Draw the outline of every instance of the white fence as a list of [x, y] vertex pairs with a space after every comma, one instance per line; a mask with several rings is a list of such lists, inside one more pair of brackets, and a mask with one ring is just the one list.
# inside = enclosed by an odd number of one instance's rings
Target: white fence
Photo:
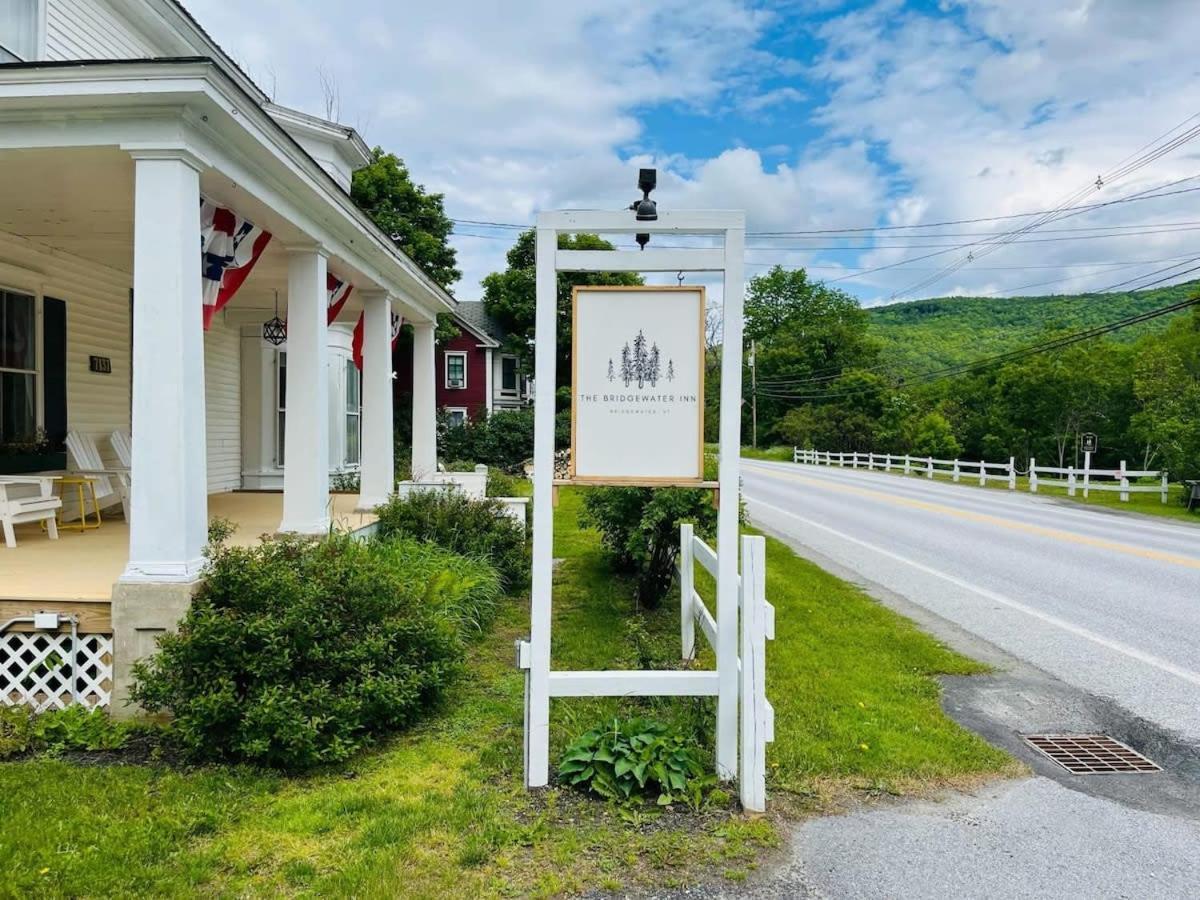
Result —
[[[743, 808], [749, 811], [765, 811], [766, 793], [766, 744], [774, 740], [774, 711], [766, 696], [765, 671], [766, 641], [775, 639], [775, 609], [767, 600], [765, 587], [766, 553], [765, 539], [759, 536], [743, 536], [742, 540], [741, 574], [739, 579], [740, 643], [737, 665], [740, 724], [739, 790]], [[695, 658], [696, 625], [715, 652], [718, 640], [717, 621], [695, 588], [695, 564], [699, 564], [716, 579], [718, 570], [717, 553], [695, 534], [692, 524], [682, 524], [680, 538], [679, 578], [681, 598], [681, 649], [684, 660]]]
[[[920, 475], [932, 480], [937, 475], [949, 475], [955, 483], [966, 479], [984, 486], [990, 481], [1006, 482], [1009, 490], [1016, 490], [1018, 472], [1013, 457], [1005, 463], [954, 459], [948, 460], [917, 456], [851, 452], [839, 453], [793, 448], [793, 463], [823, 465], [899, 472]], [[1168, 501], [1168, 472], [1156, 470], [1128, 470], [1123, 459], [1119, 469], [1091, 469], [1089, 452], [1082, 468], [1038, 466], [1032, 457], [1028, 471], [1030, 492], [1036, 493], [1040, 485], [1066, 487], [1069, 496], [1075, 496], [1080, 489], [1086, 498], [1093, 491], [1119, 491], [1121, 502], [1128, 502], [1130, 493], [1159, 493], [1163, 504]], [[1156, 479], [1154, 484], [1135, 484], [1134, 479]]]

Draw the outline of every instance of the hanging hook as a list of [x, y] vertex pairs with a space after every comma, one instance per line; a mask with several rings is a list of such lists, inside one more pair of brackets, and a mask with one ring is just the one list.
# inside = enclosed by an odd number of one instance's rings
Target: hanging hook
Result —
[[682, 286], [684, 279], [684, 275], [681, 269], [677, 274], [677, 281], [679, 286]]

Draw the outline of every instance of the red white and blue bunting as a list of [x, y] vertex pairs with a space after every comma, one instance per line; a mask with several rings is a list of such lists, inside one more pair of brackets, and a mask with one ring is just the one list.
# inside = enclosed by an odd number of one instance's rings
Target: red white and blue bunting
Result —
[[[363, 365], [363, 348], [365, 321], [364, 313], [360, 313], [352, 335], [352, 353], [355, 366], [361, 372]], [[392, 351], [395, 351], [403, 323], [403, 317], [396, 313], [391, 313], [390, 343]]]
[[246, 279], [271, 239], [271, 234], [229, 210], [200, 198], [202, 275], [203, 327], [206, 332], [210, 327], [213, 316], [229, 302]]

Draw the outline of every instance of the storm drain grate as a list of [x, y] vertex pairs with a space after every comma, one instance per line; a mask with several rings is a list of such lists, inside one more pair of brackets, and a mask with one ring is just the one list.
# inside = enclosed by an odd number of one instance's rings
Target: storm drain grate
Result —
[[1028, 735], [1024, 737], [1029, 744], [1073, 774], [1149, 773], [1161, 771], [1161, 767], [1149, 759], [1122, 743], [1106, 735]]

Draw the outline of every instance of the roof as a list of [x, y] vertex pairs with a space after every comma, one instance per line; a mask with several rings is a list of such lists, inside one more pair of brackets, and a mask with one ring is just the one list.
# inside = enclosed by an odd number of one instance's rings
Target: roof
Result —
[[490, 338], [498, 344], [503, 342], [507, 335], [506, 331], [487, 313], [482, 301], [458, 301], [454, 316], [462, 324], [478, 336]]

